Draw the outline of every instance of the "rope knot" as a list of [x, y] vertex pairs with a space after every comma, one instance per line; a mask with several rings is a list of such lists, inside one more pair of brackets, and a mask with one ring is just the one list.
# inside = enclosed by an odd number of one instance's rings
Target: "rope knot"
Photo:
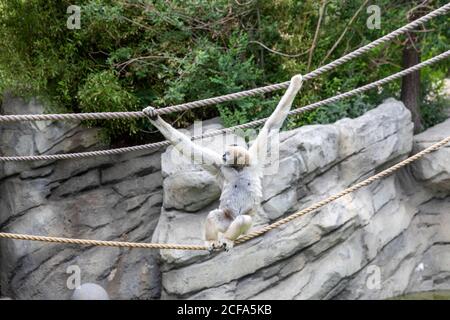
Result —
[[156, 120], [158, 114], [155, 108], [150, 106], [148, 106], [142, 110], [145, 115], [152, 120]]

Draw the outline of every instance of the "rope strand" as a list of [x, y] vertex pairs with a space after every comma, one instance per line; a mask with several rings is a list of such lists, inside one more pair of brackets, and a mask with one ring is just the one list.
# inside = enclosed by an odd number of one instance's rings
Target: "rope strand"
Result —
[[207, 246], [197, 245], [166, 244], [160, 243], [139, 243], [135, 242], [113, 241], [107, 241], [95, 240], [83, 239], [65, 238], [61, 237], [39, 236], [23, 234], [9, 233], [0, 233], [0, 238], [19, 240], [35, 241], [65, 244], [73, 244], [93, 246], [116, 247], [134, 248], [153, 249], [162, 249], [185, 250], [207, 250]]
[[[432, 152], [437, 150], [450, 142], [450, 135], [444, 139], [436, 143], [414, 155], [377, 174], [354, 185], [338, 193], [316, 203], [304, 209], [290, 215], [269, 225], [238, 238], [234, 243], [241, 244], [252, 239], [260, 236], [306, 214], [313, 212], [330, 203], [344, 196], [354, 192], [370, 184], [375, 181], [390, 175], [396, 171]], [[71, 244], [98, 246], [121, 247], [134, 248], [157, 249], [192, 250], [207, 250], [207, 246], [195, 245], [171, 244], [153, 243], [141, 243], [131, 242], [109, 241], [92, 240], [84, 239], [75, 239], [58, 237], [40, 236], [0, 232], [0, 238], [19, 240], [37, 241], [54, 243]]]
[[[439, 8], [416, 20], [411, 22], [396, 30], [356, 50], [307, 74], [303, 77], [305, 81], [315, 78], [353, 59], [358, 57], [374, 48], [414, 29], [424, 23], [440, 15], [446, 14], [450, 9], [450, 3]], [[130, 112], [107, 112], [85, 113], [49, 114], [11, 115], [6, 115], [0, 116], [0, 123], [20, 121], [68, 120], [93, 120], [102, 119], [106, 120], [119, 119], [132, 119], [145, 117], [144, 111], [132, 111]], [[289, 85], [290, 81], [284, 82], [224, 95], [196, 101], [170, 106], [155, 110], [156, 114], [161, 115], [175, 112], [179, 112], [195, 108], [203, 107], [243, 98], [262, 94], [287, 88]]]
[[[378, 87], [382, 85], [416, 71], [424, 67], [431, 65], [449, 57], [450, 55], [450, 50], [447, 51], [425, 61], [387, 77], [369, 84], [318, 102], [290, 111], [288, 116], [297, 115], [324, 106]], [[25, 161], [54, 160], [73, 159], [77, 159], [96, 156], [100, 156], [115, 155], [135, 151], [158, 149], [170, 145], [169, 141], [163, 141], [155, 143], [128, 147], [112, 149], [83, 152], [77, 153], [57, 154], [47, 155], [14, 156], [0, 157], [0, 162]], [[232, 132], [238, 129], [246, 129], [263, 124], [268, 118], [263, 118], [244, 124], [213, 131], [192, 137], [192, 140], [198, 140]]]

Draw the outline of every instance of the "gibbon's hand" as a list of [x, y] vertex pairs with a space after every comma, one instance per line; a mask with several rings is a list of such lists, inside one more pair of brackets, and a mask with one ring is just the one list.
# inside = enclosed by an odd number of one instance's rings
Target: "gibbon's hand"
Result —
[[146, 116], [152, 120], [156, 120], [158, 116], [156, 112], [154, 111], [157, 110], [153, 107], [149, 106], [142, 110]]

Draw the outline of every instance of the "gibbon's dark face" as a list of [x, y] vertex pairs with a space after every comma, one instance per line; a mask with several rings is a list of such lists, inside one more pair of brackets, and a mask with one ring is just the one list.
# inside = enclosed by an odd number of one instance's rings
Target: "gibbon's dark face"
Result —
[[243, 147], [235, 145], [231, 145], [226, 147], [226, 150], [222, 157], [224, 164], [228, 166], [235, 167], [240, 167], [249, 166], [250, 164], [250, 155], [247, 149]]

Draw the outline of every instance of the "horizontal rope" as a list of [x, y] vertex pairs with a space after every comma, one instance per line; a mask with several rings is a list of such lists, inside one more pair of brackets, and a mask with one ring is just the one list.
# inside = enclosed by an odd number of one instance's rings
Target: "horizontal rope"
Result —
[[390, 175], [396, 171], [432, 152], [437, 150], [443, 146], [450, 142], [450, 135], [444, 139], [438, 142], [414, 155], [381, 172], [350, 187], [340, 192], [314, 204], [287, 217], [267, 226], [243, 236], [237, 239], [236, 243], [242, 243], [262, 235], [267, 232], [283, 225], [299, 217], [312, 212], [344, 196], [354, 192], [368, 185], [377, 180], [379, 180]]
[[[431, 65], [449, 57], [450, 55], [450, 50], [445, 52], [418, 64], [387, 77], [369, 84], [335, 96], [300, 108], [295, 109], [289, 112], [289, 116], [296, 115], [318, 108], [361, 93], [377, 87], [416, 71], [426, 66]], [[62, 154], [44, 155], [16, 156], [0, 157], [0, 162], [25, 161], [55, 160], [72, 159], [76, 159], [97, 156], [115, 155], [135, 151], [158, 149], [170, 145], [169, 141], [163, 141], [155, 143], [128, 147], [112, 149], [73, 153]], [[208, 138], [241, 129], [246, 129], [263, 124], [269, 118], [263, 118], [244, 124], [213, 131], [192, 137], [192, 140], [198, 140], [204, 138]]]
[[[390, 175], [396, 171], [417, 160], [425, 155], [437, 150], [446, 144], [450, 142], [450, 135], [448, 137], [391, 167], [340, 192], [314, 204], [289, 216], [267, 226], [259, 229], [246, 235], [239, 237], [234, 243], [241, 244], [254, 238], [258, 237], [291, 221], [299, 217], [317, 210], [322, 207], [344, 196], [354, 192], [370, 184], [375, 181]], [[0, 238], [19, 240], [37, 241], [54, 243], [73, 244], [96, 246], [121, 247], [134, 248], [159, 249], [192, 250], [207, 250], [207, 246], [195, 245], [167, 244], [157, 243], [139, 243], [133, 242], [105, 241], [82, 239], [75, 239], [58, 237], [40, 236], [0, 232]]]
[[207, 246], [197, 245], [186, 245], [174, 244], [152, 243], [125, 242], [123, 241], [103, 241], [99, 240], [79, 239], [59, 237], [43, 236], [39, 236], [23, 234], [10, 233], [6, 233], [0, 232], [0, 238], [9, 239], [19, 240], [34, 241], [55, 243], [66, 244], [74, 244], [92, 246], [117, 247], [133, 248], [152, 249], [162, 249], [185, 250], [207, 250]]
[[[323, 74], [369, 51], [374, 48], [414, 29], [424, 23], [450, 10], [450, 3], [449, 3], [408, 24], [356, 50], [303, 76], [304, 81], [310, 80]], [[105, 120], [120, 119], [132, 119], [145, 117], [145, 113], [141, 111], [133, 111], [129, 112], [107, 112], [85, 113], [52, 114], [8, 115], [4, 115], [0, 116], [0, 123], [19, 121], [61, 120], [96, 120], [101, 119]], [[287, 88], [289, 85], [290, 81], [279, 83], [261, 87], [211, 98], [170, 106], [159, 109], [154, 109], [156, 114], [161, 115], [173, 112], [180, 112], [190, 109], [202, 107], [266, 93]]]

